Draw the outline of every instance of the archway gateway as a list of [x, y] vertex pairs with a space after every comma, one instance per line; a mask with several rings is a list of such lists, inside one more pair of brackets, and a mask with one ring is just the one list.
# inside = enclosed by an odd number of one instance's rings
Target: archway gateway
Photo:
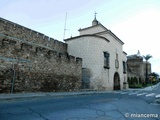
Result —
[[116, 72], [114, 75], [114, 87], [113, 85], [114, 88], [112, 89], [116, 90], [120, 90], [120, 78], [118, 73]]

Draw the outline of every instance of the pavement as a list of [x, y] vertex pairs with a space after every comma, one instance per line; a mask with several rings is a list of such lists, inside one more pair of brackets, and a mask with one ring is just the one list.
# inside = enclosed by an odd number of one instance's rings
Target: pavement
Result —
[[[69, 96], [82, 95], [86, 95], [97, 94], [110, 93], [114, 92], [113, 93], [116, 91], [82, 91], [78, 92], [44, 92], [28, 93], [23, 93], [7, 94], [0, 94], [0, 100], [5, 100], [16, 99], [27, 98], [38, 97], [51, 96], [55, 97], [64, 96]], [[160, 84], [160, 83], [157, 84], [153, 86], [151, 86], [141, 89], [133, 89], [121, 90], [124, 91], [135, 91], [139, 90], [144, 91], [142, 90], [147, 91], [151, 91], [157, 88]], [[157, 96], [157, 98], [160, 98], [160, 96]], [[160, 99], [158, 101], [160, 104]]]
[[151, 91], [156, 89], [160, 84], [159, 82], [158, 84], [151, 86], [143, 88], [135, 89], [128, 88], [130, 89], [127, 90], [138, 90]]
[[97, 94], [105, 93], [109, 93], [111, 91], [87, 91], [83, 92], [43, 92], [29, 93], [23, 93], [9, 94], [0, 94], [0, 100], [4, 100], [15, 99], [26, 98], [37, 97], [52, 96], [58, 97], [59, 96], [69, 96], [82, 95]]

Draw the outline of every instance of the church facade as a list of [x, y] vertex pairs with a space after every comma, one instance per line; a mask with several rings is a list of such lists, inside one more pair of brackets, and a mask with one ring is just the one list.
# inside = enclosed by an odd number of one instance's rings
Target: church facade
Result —
[[80, 29], [79, 30], [80, 35], [78, 36], [69, 38], [64, 41], [68, 44], [68, 53], [71, 55], [82, 58], [83, 59], [82, 66], [82, 87], [83, 89], [104, 90], [118, 90], [127, 88], [127, 74], [126, 63], [127, 59], [126, 55], [127, 55], [123, 50], [123, 45], [124, 43], [113, 33], [105, 27], [97, 20], [95, 15], [95, 19], [92, 22], [92, 26], [86, 28]]

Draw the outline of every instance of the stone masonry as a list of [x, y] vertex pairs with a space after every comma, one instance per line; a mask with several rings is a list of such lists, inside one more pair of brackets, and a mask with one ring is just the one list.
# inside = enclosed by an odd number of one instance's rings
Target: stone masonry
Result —
[[56, 40], [45, 35], [17, 24], [4, 19], [0, 17], [0, 93], [10, 93], [13, 89], [13, 92], [37, 92], [41, 91], [46, 92], [69, 91], [74, 91], [80, 88], [81, 84], [82, 60], [81, 58], [75, 58], [74, 56], [70, 56], [67, 52], [67, 44]]
[[[140, 78], [142, 83], [143, 82], [145, 81], [146, 73], [146, 63], [147, 62], [143, 61], [143, 57], [137, 54], [133, 54], [135, 55], [129, 55], [127, 58], [127, 70], [128, 78], [130, 79], [135, 77], [139, 80]], [[147, 67], [148, 71], [148, 75], [152, 74], [151, 73], [151, 63], [148, 62], [147, 65], [148, 63], [148, 69]]]

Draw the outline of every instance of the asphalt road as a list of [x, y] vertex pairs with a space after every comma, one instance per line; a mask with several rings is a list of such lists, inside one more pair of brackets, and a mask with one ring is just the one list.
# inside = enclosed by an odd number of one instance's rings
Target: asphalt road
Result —
[[108, 93], [95, 94], [87, 95], [62, 96], [53, 97], [53, 96], [36, 97], [25, 99], [18, 99], [6, 101], [0, 101], [0, 120], [160, 120], [160, 105], [156, 101], [156, 97], [155, 97], [159, 92], [160, 94], [160, 88], [159, 86], [156, 90], [150, 91], [142, 91], [138, 90], [134, 91], [116, 91]]

